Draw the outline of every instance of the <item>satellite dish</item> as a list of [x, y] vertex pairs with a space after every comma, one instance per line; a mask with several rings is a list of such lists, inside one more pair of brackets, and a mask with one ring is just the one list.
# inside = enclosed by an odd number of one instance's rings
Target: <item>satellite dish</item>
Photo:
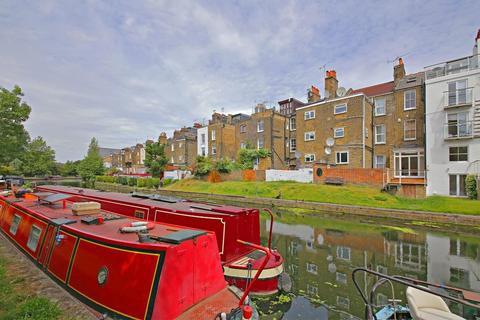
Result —
[[329, 147], [325, 147], [324, 151], [326, 155], [330, 155], [332, 152], [331, 148]]
[[347, 91], [344, 87], [339, 87], [336, 92], [337, 96], [341, 97], [345, 96], [345, 95]]
[[335, 142], [333, 138], [331, 137], [330, 137], [326, 139], [326, 144], [328, 147], [332, 147], [333, 146]]

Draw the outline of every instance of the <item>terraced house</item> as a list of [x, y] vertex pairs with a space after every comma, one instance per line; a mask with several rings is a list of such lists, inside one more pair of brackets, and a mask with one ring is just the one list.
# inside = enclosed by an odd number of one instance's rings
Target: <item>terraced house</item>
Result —
[[166, 133], [162, 132], [159, 138], [159, 142], [165, 145], [165, 155], [169, 161], [169, 164], [181, 168], [191, 168], [195, 164], [197, 153], [197, 128], [201, 127], [201, 125], [195, 123], [193, 127], [184, 127], [178, 130], [175, 130], [171, 138], [167, 138]]
[[424, 87], [424, 72], [419, 72], [411, 74], [406, 74], [405, 65], [401, 57], [394, 67], [392, 81], [354, 90], [352, 93], [363, 93], [369, 97], [374, 105], [373, 112], [373, 167], [378, 168], [387, 168], [386, 183], [397, 187], [401, 185], [405, 188], [411, 188], [413, 193], [417, 186], [425, 186], [425, 110]]
[[373, 106], [365, 94], [348, 92], [344, 89], [339, 89], [335, 71], [327, 71], [325, 81], [325, 98], [296, 109], [296, 152], [299, 158], [300, 167], [311, 167], [316, 162], [341, 166], [348, 168], [371, 168], [373, 160], [372, 117]]

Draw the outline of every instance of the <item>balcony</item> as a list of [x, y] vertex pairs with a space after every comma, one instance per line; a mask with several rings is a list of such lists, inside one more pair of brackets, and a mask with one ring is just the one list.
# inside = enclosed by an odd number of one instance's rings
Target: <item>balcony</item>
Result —
[[477, 69], [479, 68], [480, 55], [474, 55], [454, 60], [433, 65], [425, 67], [425, 75], [427, 80], [433, 79], [439, 77], [447, 75], [459, 73]]
[[464, 139], [474, 138], [473, 137], [473, 121], [469, 120], [467, 121], [461, 121], [459, 122], [455, 121], [448, 123], [447, 122], [444, 126], [445, 131], [444, 132], [445, 140]]
[[444, 94], [444, 109], [454, 108], [457, 107], [472, 106], [472, 98], [473, 88], [467, 88], [463, 89], [459, 89], [451, 91], [446, 91], [442, 94]]

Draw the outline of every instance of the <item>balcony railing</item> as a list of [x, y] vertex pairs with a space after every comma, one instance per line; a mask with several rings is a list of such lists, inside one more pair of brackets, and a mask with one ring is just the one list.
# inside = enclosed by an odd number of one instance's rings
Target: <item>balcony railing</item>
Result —
[[472, 104], [472, 98], [473, 88], [467, 88], [463, 89], [459, 89], [451, 91], [445, 91], [444, 94], [444, 108], [450, 108], [464, 106], [471, 106]]
[[473, 136], [473, 121], [469, 120], [467, 121], [463, 121], [446, 123], [444, 126], [445, 130], [445, 139], [457, 139], [472, 138]]
[[474, 55], [454, 60], [433, 65], [425, 67], [425, 75], [427, 80], [451, 74], [454, 74], [471, 70], [478, 69], [479, 65], [480, 55]]

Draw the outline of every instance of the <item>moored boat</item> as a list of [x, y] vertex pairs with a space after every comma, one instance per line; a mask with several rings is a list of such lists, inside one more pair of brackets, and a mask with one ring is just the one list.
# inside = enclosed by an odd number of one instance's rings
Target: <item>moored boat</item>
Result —
[[[242, 245], [236, 240], [243, 240], [260, 246], [260, 225], [258, 209], [244, 208], [233, 206], [194, 202], [176, 198], [144, 194], [126, 194], [63, 186], [39, 186], [36, 190], [44, 192], [69, 194], [73, 196], [72, 201], [94, 201], [100, 203], [103, 210], [150, 221], [175, 224], [197, 229], [215, 232], [225, 277], [229, 284], [245, 289], [250, 280], [262, 264], [266, 256], [263, 251]], [[271, 249], [269, 244], [270, 258], [260, 276], [252, 288], [252, 294], [272, 294], [278, 292], [279, 280], [283, 272], [283, 259], [278, 251]]]
[[[14, 196], [0, 196], [0, 232], [14, 244], [41, 269], [65, 289], [98, 312], [115, 319], [212, 319], [224, 312], [227, 319], [242, 318], [241, 308], [246, 295], [227, 285], [223, 275], [215, 234], [207, 231], [171, 224], [147, 222], [103, 210], [98, 203], [78, 201], [70, 194], [37, 192], [24, 194], [21, 199]], [[119, 232], [125, 228], [148, 229], [148, 238], [143, 237], [146, 233]], [[247, 313], [252, 311], [246, 307]]]

